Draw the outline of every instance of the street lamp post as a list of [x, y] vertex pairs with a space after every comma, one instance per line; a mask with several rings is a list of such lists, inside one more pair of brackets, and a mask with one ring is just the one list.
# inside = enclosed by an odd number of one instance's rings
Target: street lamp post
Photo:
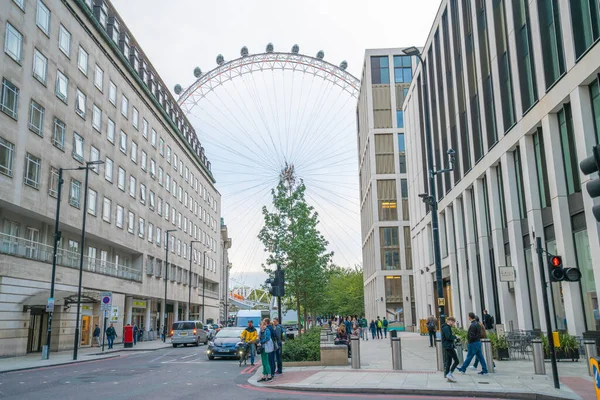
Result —
[[164, 231], [166, 232], [165, 246], [166, 244], [165, 262], [165, 277], [164, 275], [165, 284], [164, 307], [163, 306], [164, 311], [163, 318], [163, 342], [166, 343], [167, 329], [167, 293], [168, 273], [169, 267], [168, 263], [169, 247], [169, 233], [177, 231], [174, 229]]
[[415, 56], [422, 62], [423, 90], [423, 98], [425, 118], [425, 129], [428, 170], [430, 194], [419, 194], [425, 203], [430, 205], [431, 209], [431, 218], [433, 241], [434, 258], [436, 275], [436, 281], [438, 300], [438, 307], [440, 319], [440, 325], [445, 323], [446, 318], [442, 276], [441, 255], [439, 239], [438, 208], [435, 183], [435, 176], [439, 174], [450, 172], [454, 169], [455, 155], [454, 150], [450, 149], [447, 151], [450, 161], [450, 168], [438, 170], [435, 169], [433, 158], [433, 148], [432, 137], [429, 114], [429, 103], [427, 97], [427, 84], [426, 63], [421, 56], [420, 50], [413, 46], [403, 50], [405, 54], [411, 56]]
[[191, 240], [193, 241], [190, 241], [190, 251], [189, 255], [190, 263], [189, 272], [188, 287], [189, 291], [188, 302], [188, 316], [192, 315], [191, 314], [191, 304], [192, 278], [192, 265], [193, 247], [193, 243], [200, 243], [200, 241], [195, 240]]
[[100, 160], [86, 162], [85, 167], [80, 167], [76, 169], [85, 169], [84, 194], [83, 215], [81, 239], [79, 270], [78, 296], [77, 303], [77, 311], [75, 335], [74, 341], [73, 360], [77, 360], [79, 343], [79, 325], [81, 301], [82, 282], [83, 264], [85, 236], [85, 231], [87, 210], [88, 184], [89, 170], [95, 165], [103, 164], [104, 162]]
[[202, 287], [202, 320], [201, 318], [202, 323], [205, 323], [205, 319], [204, 321], [205, 315], [205, 283], [206, 263], [206, 255], [213, 252], [211, 251], [213, 250], [204, 250], [203, 255], [203, 266]]

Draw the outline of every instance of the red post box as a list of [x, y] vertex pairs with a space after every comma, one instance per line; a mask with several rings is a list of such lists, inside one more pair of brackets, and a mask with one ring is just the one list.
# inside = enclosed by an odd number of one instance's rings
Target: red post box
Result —
[[124, 333], [123, 337], [124, 347], [127, 348], [132, 348], [133, 346], [133, 327], [130, 325], [128, 325], [124, 327]]

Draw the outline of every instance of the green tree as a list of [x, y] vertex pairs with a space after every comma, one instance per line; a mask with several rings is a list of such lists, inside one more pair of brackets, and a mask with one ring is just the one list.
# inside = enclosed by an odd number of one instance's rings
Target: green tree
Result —
[[[266, 206], [263, 207], [264, 225], [258, 236], [269, 254], [267, 258], [267, 265], [275, 265], [280, 264], [285, 271], [286, 285], [286, 295], [292, 297], [295, 301], [299, 315], [303, 313], [305, 322], [309, 313], [317, 311], [323, 299], [322, 293], [326, 277], [326, 271], [333, 253], [327, 251], [328, 243], [318, 229], [318, 214], [313, 207], [307, 204], [305, 197], [306, 188], [302, 180], [295, 186], [293, 179], [284, 179], [283, 174], [278, 186], [272, 190], [274, 212], [270, 212]], [[272, 275], [272, 269], [263, 265], [264, 270]]]
[[332, 264], [328, 269], [326, 275], [326, 280], [323, 303], [318, 312], [325, 314], [348, 315], [364, 315], [364, 291], [363, 272], [361, 267], [357, 265], [352, 268], [343, 268]]

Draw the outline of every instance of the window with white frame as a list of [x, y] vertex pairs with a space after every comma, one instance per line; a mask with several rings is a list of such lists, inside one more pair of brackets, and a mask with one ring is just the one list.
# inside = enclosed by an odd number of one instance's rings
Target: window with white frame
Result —
[[156, 176], [156, 164], [155, 160], [151, 159], [150, 162], [150, 176], [154, 179]]
[[[167, 145], [166, 148], [166, 157], [167, 163], [171, 164], [171, 150], [170, 146]], [[176, 170], [176, 167], [175, 168]]]
[[145, 236], [145, 221], [144, 219], [140, 217], [139, 219], [138, 232], [138, 236], [142, 238], [146, 237]]
[[117, 88], [116, 84], [111, 81], [109, 81], [109, 95], [108, 97], [110, 102], [115, 106], [116, 106], [117, 94]]
[[183, 194], [182, 186], [179, 186], [178, 189], [178, 199], [180, 203], [182, 202], [183, 198], [182, 192]]
[[40, 0], [38, 0], [37, 5], [36, 20], [36, 24], [48, 37], [50, 34], [50, 11], [44, 3]]
[[33, 75], [40, 83], [46, 84], [47, 76], [47, 71], [48, 59], [38, 50], [34, 48], [33, 65]]
[[163, 186], [163, 171], [162, 167], [158, 167], [158, 181], [159, 185]]
[[0, 137], [0, 173], [12, 177], [13, 170], [13, 166], [15, 147], [13, 143], [9, 142], [3, 138]]
[[170, 212], [169, 203], [167, 202], [165, 202], [165, 208], [164, 212], [165, 220], [169, 221]]
[[183, 173], [184, 169], [184, 165], [182, 160], [180, 158], [179, 163], [179, 173], [180, 177], [183, 177], [184, 171]]
[[132, 141], [131, 146], [131, 161], [136, 164], [137, 164], [137, 157], [138, 147], [136, 142]]
[[74, 133], [73, 146], [73, 150], [72, 154], [74, 159], [78, 161], [83, 162], [84, 152], [84, 138], [75, 132]]
[[58, 192], [59, 170], [56, 168], [51, 166], [50, 168], [49, 187], [49, 195], [52, 197], [57, 197]]
[[183, 229], [184, 233], [187, 233], [187, 217], [184, 217], [183, 225]]
[[57, 70], [56, 90], [56, 94], [59, 99], [66, 103], [68, 102], [68, 79], [62, 72]]
[[18, 87], [17, 87], [9, 81], [3, 78], [2, 84], [2, 88], [0, 98], [0, 107], [3, 112], [12, 118], [17, 120], [18, 114], [18, 100], [20, 91]]
[[177, 215], [177, 225], [179, 229], [182, 229], [182, 215], [180, 211]]
[[126, 118], [128, 118], [128, 110], [129, 102], [127, 97], [123, 94], [122, 96], [121, 109], [121, 114]]
[[25, 11], [25, 0], [13, 0], [14, 3], [21, 8], [22, 11]]
[[155, 148], [156, 148], [157, 142], [157, 133], [152, 127], [151, 132], [151, 145]]
[[66, 126], [64, 122], [59, 119], [55, 117], [54, 122], [52, 140], [52, 144], [59, 149], [64, 150], [64, 145], [66, 130]]
[[177, 213], [175, 207], [172, 207], [171, 210], [171, 223], [174, 225], [176, 225], [176, 217]]
[[169, 174], [167, 173], [165, 176], [165, 188], [167, 192], [170, 192], [171, 188], [171, 179]]
[[84, 119], [85, 119], [86, 115], [86, 95], [78, 88], [77, 87], [76, 96], [75, 109], [76, 113]]
[[127, 134], [121, 130], [120, 133], [120, 149], [125, 155], [127, 152]]
[[140, 202], [145, 205], [146, 203], [146, 187], [144, 184], [140, 183]]
[[70, 189], [69, 200], [69, 204], [77, 208], [80, 208], [81, 192], [81, 182], [77, 180], [73, 179], [71, 180]]
[[93, 117], [92, 124], [93, 128], [97, 130], [99, 132], [101, 132], [102, 112], [100, 108], [95, 104], [93, 106]]
[[133, 127], [137, 130], [139, 127], [139, 113], [137, 109], [138, 108], [132, 107], [132, 121]]
[[152, 223], [148, 223], [147, 236], [147, 240], [150, 242], [152, 242], [154, 238], [154, 228]]
[[59, 30], [59, 48], [68, 58], [70, 55], [70, 51], [71, 35], [69, 31], [61, 24]]
[[36, 157], [29, 153], [26, 153], [25, 162], [25, 168], [24, 181], [25, 185], [29, 186], [38, 190], [40, 183], [41, 162], [40, 158]]
[[96, 216], [97, 208], [97, 192], [89, 187], [88, 192], [88, 213], [92, 215]]
[[83, 74], [87, 76], [88, 72], [88, 54], [80, 45], [79, 49], [78, 58], [78, 68]]
[[188, 184], [189, 182], [189, 168], [187, 167], [185, 167], [185, 180]]
[[162, 137], [159, 140], [159, 154], [164, 157], [164, 145], [165, 143]]
[[118, 205], [117, 204], [116, 221], [116, 225], [117, 227], [122, 229], [123, 228], [124, 218], [124, 209], [122, 206]]
[[125, 191], [126, 173], [126, 172], [123, 168], [119, 167], [118, 172], [118, 187], [120, 190]]
[[[90, 157], [89, 161], [99, 161], [100, 159], [100, 150], [93, 146], [91, 146], [90, 149]], [[99, 174], [99, 165], [91, 165], [91, 170], [97, 174]]]
[[143, 118], [142, 121], [142, 135], [147, 141], [148, 137], [148, 133], [149, 125], [147, 120]]
[[94, 84], [99, 91], [100, 89], [100, 92], [103, 92], [103, 80], [104, 72], [96, 63], [95, 67], [94, 76]]
[[172, 188], [171, 192], [174, 197], [177, 197], [177, 183], [173, 178], [172, 183]]
[[149, 208], [152, 210], [156, 209], [155, 208], [155, 194], [153, 191], [149, 191]]
[[131, 197], [135, 198], [137, 190], [136, 189], [136, 178], [130, 175], [129, 184], [129, 193]]
[[161, 197], [157, 197], [157, 207], [156, 207], [158, 215], [161, 216], [162, 216], [162, 212], [163, 202]]
[[156, 229], [156, 244], [157, 246], [161, 246], [162, 231], [158, 226]]
[[112, 183], [113, 181], [113, 160], [107, 157], [106, 156], [104, 168], [105, 166], [105, 180]]
[[174, 152], [173, 155], [173, 167], [177, 172], [178, 168], [178, 158], [176, 154]]
[[146, 152], [142, 150], [141, 153], [141, 155], [140, 166], [143, 171], [147, 171], [147, 154]]
[[43, 131], [44, 117], [45, 111], [44, 107], [39, 104], [33, 100], [31, 100], [30, 106], [29, 125], [29, 129], [33, 132], [42, 137], [43, 137]]
[[127, 228], [129, 233], [134, 234], [135, 228], [135, 215], [133, 212], [129, 211], [128, 214], [128, 228]]
[[110, 223], [111, 221], [111, 212], [112, 202], [109, 198], [105, 197], [103, 199], [103, 204], [102, 217], [104, 221]]
[[113, 120], [109, 118], [107, 120], [107, 140], [113, 144], [114, 144], [115, 138], [114, 139], [115, 133], [115, 124]]

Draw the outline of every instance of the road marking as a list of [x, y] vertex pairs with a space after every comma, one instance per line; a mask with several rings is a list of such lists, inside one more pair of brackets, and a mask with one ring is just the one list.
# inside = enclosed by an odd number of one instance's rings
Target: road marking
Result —
[[181, 359], [185, 359], [196, 356], [198, 353], [194, 353], [196, 354], [189, 355], [181, 358]]

